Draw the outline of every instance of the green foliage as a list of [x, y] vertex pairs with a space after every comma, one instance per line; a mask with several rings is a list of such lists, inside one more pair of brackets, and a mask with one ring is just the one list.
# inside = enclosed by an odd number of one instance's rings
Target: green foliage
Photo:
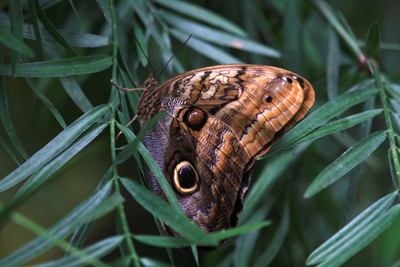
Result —
[[[398, 135], [400, 127], [400, 42], [393, 33], [399, 32], [395, 2], [363, 3], [356, 1], [335, 1], [335, 6], [323, 0], [299, 1], [220, 1], [136, 0], [60, 1], [16, 0], [0, 5], [0, 118], [2, 125], [0, 131], [0, 266], [32, 265], [39, 266], [173, 266], [177, 265], [232, 266], [337, 266], [348, 263], [352, 266], [386, 266], [400, 263], [398, 236], [400, 209], [397, 198], [400, 178]], [[139, 141], [147, 129], [140, 131], [138, 122], [125, 126], [136, 111], [140, 92], [121, 90], [111, 84], [110, 80], [123, 87], [138, 87], [152, 71], [162, 82], [182, 72], [200, 67], [230, 63], [274, 65], [297, 72], [311, 82], [316, 92], [316, 102], [306, 118], [285, 135], [256, 166], [250, 187], [245, 196], [245, 207], [237, 228], [212, 234], [205, 233], [183, 216], [174, 193], [153, 158]], [[142, 159], [148, 164], [166, 193], [169, 203], [165, 202], [145, 188]], [[232, 239], [213, 252], [206, 254], [197, 254], [196, 244], [213, 246], [228, 238]], [[180, 239], [164, 236], [159, 219], [183, 235]], [[185, 253], [176, 248], [191, 247], [193, 253]], [[192, 33], [191, 38], [182, 49], [175, 53]], [[160, 72], [174, 55], [172, 61]]]

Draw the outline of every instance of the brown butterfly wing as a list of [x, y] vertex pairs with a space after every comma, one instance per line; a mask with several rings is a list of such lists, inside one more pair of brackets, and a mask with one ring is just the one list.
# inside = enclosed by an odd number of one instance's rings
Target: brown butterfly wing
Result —
[[[243, 205], [243, 194], [247, 189], [251, 175], [251, 171], [255, 158], [265, 154], [274, 142], [303, 117], [314, 102], [314, 92], [310, 84], [298, 75], [278, 68], [254, 65], [224, 65], [195, 70], [180, 75], [157, 87], [149, 88], [142, 97], [139, 104], [138, 113], [144, 125], [157, 112], [165, 112], [166, 116], [144, 137], [144, 144], [155, 159], [174, 189], [186, 216], [209, 232], [230, 228], [236, 224]], [[151, 190], [166, 198], [149, 170], [147, 174]], [[182, 184], [188, 188], [181, 187]]]

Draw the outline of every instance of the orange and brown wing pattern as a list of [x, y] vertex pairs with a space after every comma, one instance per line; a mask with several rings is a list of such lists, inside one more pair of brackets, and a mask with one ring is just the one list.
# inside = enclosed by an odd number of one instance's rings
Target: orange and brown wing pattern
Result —
[[[314, 92], [310, 83], [298, 75], [282, 69], [267, 66], [234, 64], [210, 67], [190, 71], [175, 77], [160, 85], [152, 78], [147, 81], [148, 89], [141, 97], [138, 108], [138, 114], [143, 126], [153, 116], [161, 111], [167, 115], [144, 137], [144, 144], [155, 159], [173, 188], [187, 217], [209, 232], [225, 229], [235, 226], [243, 208], [243, 195], [249, 184], [254, 160], [268, 151], [272, 144], [297, 122], [303, 118], [314, 102]], [[165, 198], [162, 191], [151, 173], [147, 169], [147, 175], [151, 190]]]
[[310, 83], [298, 75], [285, 70], [273, 67], [257, 65], [239, 65], [235, 64], [210, 67], [187, 72], [172, 79], [161, 85], [155, 92], [158, 97], [166, 96], [181, 100], [188, 104], [201, 108], [230, 126], [237, 135], [245, 148], [249, 158], [265, 154], [272, 144], [298, 121], [302, 119], [314, 102], [314, 92]]

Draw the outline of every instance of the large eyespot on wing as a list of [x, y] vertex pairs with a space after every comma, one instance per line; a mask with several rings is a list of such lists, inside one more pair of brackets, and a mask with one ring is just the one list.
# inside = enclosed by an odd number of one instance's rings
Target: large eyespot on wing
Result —
[[173, 185], [177, 192], [184, 195], [191, 194], [195, 192], [199, 189], [200, 185], [200, 179], [198, 174], [196, 170], [193, 166], [189, 161], [183, 161], [176, 165], [176, 166], [174, 170], [173, 179]]

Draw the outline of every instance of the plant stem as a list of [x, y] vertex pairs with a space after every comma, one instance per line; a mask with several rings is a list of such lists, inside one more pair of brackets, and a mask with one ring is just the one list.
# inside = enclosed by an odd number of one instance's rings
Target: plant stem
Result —
[[375, 64], [371, 64], [372, 67], [374, 72], [376, 83], [377, 86], [380, 91], [380, 97], [382, 105], [384, 109], [385, 120], [387, 128], [388, 137], [390, 146], [389, 150], [392, 157], [393, 165], [395, 170], [395, 174], [397, 179], [397, 185], [395, 184], [396, 189], [398, 189], [398, 185], [400, 182], [400, 171], [399, 158], [396, 147], [395, 139], [395, 135], [389, 112], [387, 98], [382, 81], [380, 72], [379, 71]]
[[[117, 164], [115, 163], [116, 159], [115, 138], [115, 114], [116, 110], [115, 101], [118, 93], [113, 85], [111, 85], [111, 103], [112, 109], [110, 119], [110, 132], [111, 152], [111, 156], [113, 164], [113, 173], [115, 190], [120, 193], [119, 182], [118, 184]], [[127, 220], [125, 214], [123, 205], [122, 204], [118, 206], [118, 211], [117, 216], [119, 215], [121, 226], [125, 239], [126, 243], [130, 256], [133, 260], [134, 266], [141, 266], [140, 264], [139, 257], [136, 252], [131, 236]], [[114, 1], [110, 0], [110, 10], [112, 19], [113, 47], [113, 59], [112, 80], [117, 81], [117, 68], [118, 64], [117, 60], [118, 52], [118, 45], [117, 26], [114, 5]]]

